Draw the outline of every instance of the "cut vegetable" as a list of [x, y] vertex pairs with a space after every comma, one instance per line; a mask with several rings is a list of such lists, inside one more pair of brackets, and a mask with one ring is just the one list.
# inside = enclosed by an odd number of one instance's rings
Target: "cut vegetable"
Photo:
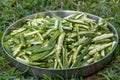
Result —
[[[101, 19], [101, 18], [97, 21], [93, 19], [90, 19], [86, 13], [76, 13], [70, 15], [63, 18], [56, 16], [46, 16], [40, 15], [40, 17], [36, 17], [28, 20], [20, 27], [9, 31], [10, 35], [8, 33], [5, 37], [5, 41], [4, 46], [7, 52], [13, 56], [17, 60], [23, 63], [40, 67], [48, 68], [61, 69], [67, 68], [71, 68], [88, 65], [92, 63], [96, 62], [102, 58], [103, 58], [113, 49], [115, 44], [116, 44], [114, 37], [116, 37], [114, 35], [108, 27], [108, 23], [106, 23], [106, 19]], [[38, 13], [37, 16], [39, 16]]]

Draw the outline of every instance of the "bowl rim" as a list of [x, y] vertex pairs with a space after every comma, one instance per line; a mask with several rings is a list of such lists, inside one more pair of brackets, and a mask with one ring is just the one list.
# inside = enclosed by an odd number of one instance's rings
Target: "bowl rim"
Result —
[[46, 11], [32, 14], [21, 18], [22, 19], [18, 19], [18, 20], [14, 22], [6, 28], [2, 36], [1, 42], [3, 51], [5, 51], [3, 53], [8, 55], [6, 56], [8, 56], [19, 63], [20, 63], [28, 67], [37, 68], [37, 69], [52, 70], [59, 70], [57, 71], [61, 70], [59, 71], [64, 70], [72, 70], [81, 68], [88, 67], [90, 66], [98, 63], [105, 59], [112, 54], [115, 50], [118, 44], [119, 36], [118, 38], [118, 33], [116, 29], [111, 23], [107, 22], [110, 27], [114, 30], [116, 34], [115, 33], [116, 41], [116, 42], [113, 48], [106, 56], [101, 59], [100, 58], [97, 62], [91, 63], [87, 65], [77, 67], [71, 68], [56, 69], [51, 68], [47, 68], [35, 66], [29, 64], [23, 63], [17, 60], [11, 55], [8, 53], [4, 46], [4, 38], [8, 30], [12, 27], [14, 27], [14, 25], [18, 23], [19, 22], [20, 22], [25, 19], [31, 17], [29, 16], [34, 16], [34, 18], [36, 14], [40, 14], [51, 13], [62, 12], [67, 13], [65, 12], [69, 13], [73, 12], [71, 13], [86, 13], [86, 14], [99, 19], [100, 18], [102, 17], [100, 17], [90, 13], [80, 11], [68, 10], [49, 10], [51, 11]]

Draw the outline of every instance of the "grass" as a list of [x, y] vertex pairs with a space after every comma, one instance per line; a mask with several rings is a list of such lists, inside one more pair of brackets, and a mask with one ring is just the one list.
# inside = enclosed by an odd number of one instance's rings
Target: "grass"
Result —
[[[119, 36], [120, 38], [120, 0], [0, 0], [0, 36], [0, 40], [2, 35], [2, 34], [7, 27], [14, 22], [19, 19], [23, 17], [31, 14], [41, 12], [39, 11], [56, 10], [74, 10], [86, 12], [97, 15], [98, 16], [105, 18], [110, 17], [114, 17], [114, 19], [109, 21], [116, 27], [117, 31], [118, 29]], [[73, 80], [120, 80], [120, 53], [119, 55], [120, 49], [120, 43], [114, 53], [114, 58], [111, 62], [110, 64], [106, 65], [104, 69], [101, 70], [95, 74], [87, 77], [86, 78], [82, 78], [78, 79], [74, 77], [70, 79]], [[4, 57], [2, 53], [2, 49], [0, 49], [0, 80], [39, 80], [39, 78], [38, 77], [33, 75], [34, 76], [29, 75], [26, 73], [21, 72], [17, 70], [13, 67], [10, 67]], [[49, 76], [45, 75], [43, 80], [52, 80]]]

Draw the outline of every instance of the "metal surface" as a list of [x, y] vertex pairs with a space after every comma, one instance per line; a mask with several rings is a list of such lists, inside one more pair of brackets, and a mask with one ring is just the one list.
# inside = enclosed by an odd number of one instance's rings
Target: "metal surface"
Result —
[[[27, 64], [22, 63], [16, 60], [9, 54], [8, 53], [5, 49], [3, 44], [4, 40], [4, 36], [7, 34], [9, 34], [9, 31], [16, 27], [20, 27], [24, 22], [26, 18], [27, 19], [30, 18], [28, 19], [34, 18], [36, 14], [34, 14], [23, 18], [12, 24], [12, 25], [7, 28], [3, 35], [2, 40], [2, 46], [4, 53], [6, 59], [14, 66], [18, 69], [22, 71], [29, 70], [27, 71], [31, 74], [35, 74], [40, 77], [43, 77], [43, 73], [44, 74], [54, 77], [57, 77], [58, 75], [63, 77], [65, 78], [69, 78], [73, 75], [75, 75], [79, 77], [82, 76], [87, 76], [92, 74], [104, 67], [112, 58], [112, 56], [116, 47], [117, 47], [118, 41], [118, 34], [116, 30], [112, 24], [108, 23], [109, 25], [110, 30], [114, 33], [116, 42], [117, 42], [114, 47], [112, 51], [106, 56], [102, 59], [97, 62], [91, 64], [86, 66], [82, 66], [77, 68], [67, 69], [53, 69], [41, 68], [36, 66], [32, 66]], [[52, 11], [44, 12], [40, 12], [40, 14], [44, 14], [45, 16], [48, 15], [50, 16], [55, 15], [62, 17], [64, 17], [71, 14], [75, 13], [78, 11], [59, 10], [57, 11]], [[98, 20], [100, 17], [93, 15], [88, 13], [88, 15], [89, 17], [98, 21]], [[82, 12], [77, 12], [80, 13]]]

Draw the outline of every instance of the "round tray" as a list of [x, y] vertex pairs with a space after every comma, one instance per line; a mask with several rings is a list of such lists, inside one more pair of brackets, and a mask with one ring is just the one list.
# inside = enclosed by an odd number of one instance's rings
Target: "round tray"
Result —
[[[19, 27], [23, 24], [26, 19], [30, 19], [34, 18], [36, 14], [32, 14], [34, 15], [30, 15], [19, 20], [14, 23], [7, 28], [4, 33], [2, 39], [2, 46], [4, 53], [5, 57], [10, 63], [11, 64], [17, 68], [18, 69], [22, 71], [23, 71], [27, 70], [29, 73], [30, 74], [34, 74], [40, 77], [43, 77], [44, 73], [45, 74], [49, 76], [54, 77], [62, 76], [64, 78], [69, 78], [74, 75], [78, 77], [83, 76], [87, 76], [92, 74], [104, 67], [112, 58], [113, 53], [116, 47], [117, 47], [118, 41], [118, 34], [116, 30], [112, 24], [108, 23], [109, 27], [110, 30], [112, 30], [110, 31], [114, 33], [115, 37], [116, 44], [115, 45], [111, 52], [107, 53], [109, 54], [107, 55], [103, 58], [96, 62], [86, 66], [81, 66], [76, 68], [68, 69], [53, 69], [43, 68], [35, 66], [33, 66], [26, 64], [20, 62], [15, 59], [9, 54], [8, 53], [4, 47], [3, 42], [4, 44], [4, 39], [5, 35], [9, 33], [10, 29], [13, 29], [15, 27]], [[56, 15], [62, 17], [64, 17], [77, 12], [78, 13], [82, 13], [77, 11], [61, 10], [56, 10], [58, 11], [53, 11], [41, 12], [38, 14], [45, 14], [43, 15], [47, 16], [50, 15], [48, 16]], [[93, 19], [97, 21], [98, 21], [98, 20], [100, 17], [87, 13], [89, 18]]]

